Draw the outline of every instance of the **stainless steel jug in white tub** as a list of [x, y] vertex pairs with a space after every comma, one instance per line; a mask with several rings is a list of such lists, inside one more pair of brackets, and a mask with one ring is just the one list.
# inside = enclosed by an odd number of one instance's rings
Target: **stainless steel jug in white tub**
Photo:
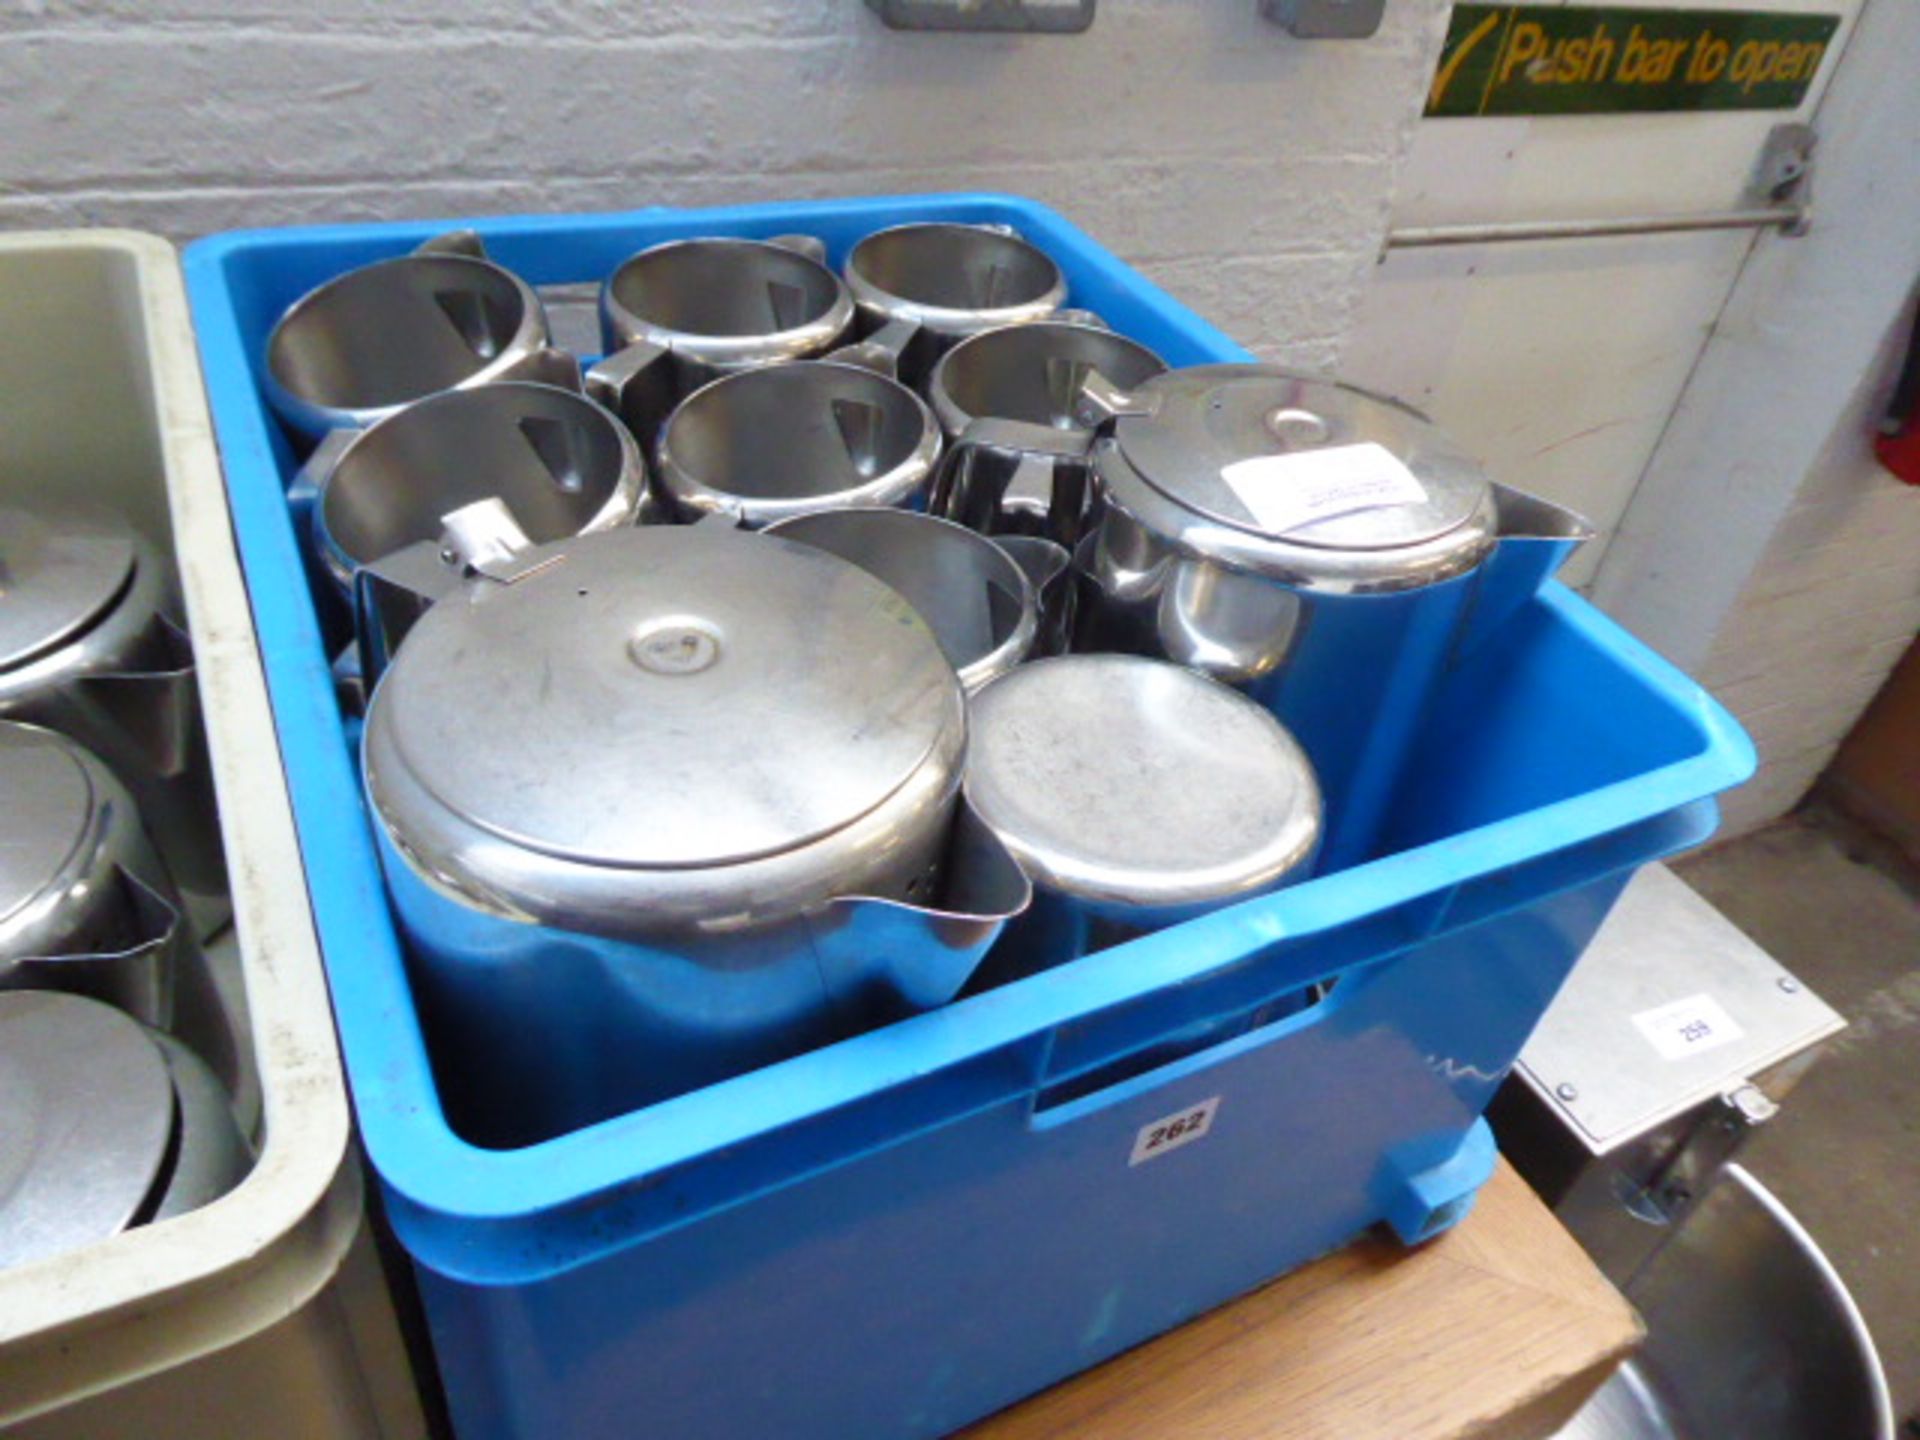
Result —
[[37, 1261], [102, 1240], [134, 1225], [170, 1218], [209, 1203], [235, 1186], [253, 1160], [220, 1084], [191, 1050], [103, 1004], [67, 993], [0, 993], [0, 1151], [0, 1268]]
[[362, 761], [393, 901], [407, 937], [449, 1108], [463, 1130], [489, 1144], [524, 1144], [723, 1078], [954, 997], [1029, 888], [1016, 865], [959, 803], [967, 720], [961, 683], [925, 623], [902, 597], [855, 565], [796, 542], [739, 531], [719, 521], [606, 532], [491, 560], [409, 629], [370, 704]]
[[0, 505], [0, 717], [43, 725], [72, 737], [111, 768], [132, 793], [149, 833], [186, 901], [197, 933], [204, 936], [223, 923], [230, 909], [190, 643], [177, 622], [169, 580], [153, 546], [119, 515], [93, 505], [74, 504]]

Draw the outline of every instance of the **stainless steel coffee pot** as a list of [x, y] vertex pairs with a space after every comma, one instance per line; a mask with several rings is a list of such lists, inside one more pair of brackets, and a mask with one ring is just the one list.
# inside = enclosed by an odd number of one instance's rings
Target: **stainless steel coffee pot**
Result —
[[1124, 391], [1094, 374], [1083, 383], [1079, 417], [1094, 429], [1084, 449], [1040, 427], [974, 426], [949, 464], [964, 511], [993, 512], [996, 492], [1038, 454], [1055, 470], [1052, 526], [1079, 535], [1075, 565], [1083, 580], [1075, 649], [1127, 651], [1172, 659], [1239, 687], [1265, 703], [1307, 748], [1327, 795], [1328, 830], [1322, 868], [1354, 864], [1391, 840], [1392, 803], [1444, 673], [1468, 650], [1498, 638], [1519, 609], [1590, 532], [1578, 515], [1489, 480], [1481, 465], [1411, 407], [1362, 390], [1260, 364], [1178, 368]]
[[191, 909], [198, 934], [210, 933], [230, 913], [217, 819], [190, 644], [175, 617], [170, 578], [150, 543], [118, 515], [96, 507], [64, 502], [27, 507], [0, 504], [0, 717], [40, 724], [69, 735], [107, 764], [132, 792], [146, 825]]
[[190, 929], [176, 891], [148, 842], [131, 795], [100, 761], [67, 737], [35, 726], [0, 720], [0, 925], [0, 989], [44, 988], [88, 995], [119, 1007], [147, 1024], [164, 1028], [172, 1024], [179, 963], [194, 950]]
[[806, 545], [742, 531], [719, 521], [605, 532], [488, 561], [409, 629], [369, 706], [362, 761], [385, 867], [437, 1048], [487, 1059], [451, 1082], [450, 1106], [463, 1129], [492, 1143], [526, 1143], [723, 1078], [953, 997], [1029, 890], [1018, 868], [958, 805], [967, 729], [961, 684], [925, 623], [902, 597], [858, 567]]
[[1489, 481], [1481, 465], [1411, 407], [1365, 391], [1264, 366], [1218, 366], [1172, 371], [1128, 393], [1088, 387], [1082, 416], [1103, 422], [1091, 452], [1097, 515], [1078, 555], [1086, 586], [1081, 643], [1163, 655], [1249, 690], [1288, 724], [1312, 757], [1330, 798], [1326, 866], [1354, 864], [1390, 837], [1393, 800], [1445, 669], [1467, 649], [1491, 640], [1591, 531], [1579, 515]]

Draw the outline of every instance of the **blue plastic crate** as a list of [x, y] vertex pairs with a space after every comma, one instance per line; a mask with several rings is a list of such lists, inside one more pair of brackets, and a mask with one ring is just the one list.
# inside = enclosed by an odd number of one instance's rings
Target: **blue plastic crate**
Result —
[[[463, 1440], [550, 1437], [909, 1437], [942, 1434], [1187, 1319], [1384, 1221], [1411, 1242], [1457, 1221], [1493, 1164], [1482, 1109], [1633, 868], [1711, 833], [1714, 795], [1752, 772], [1753, 750], [1731, 718], [1698, 687], [1558, 584], [1447, 680], [1378, 859], [781, 1064], [522, 1150], [477, 1149], [447, 1126], [380, 873], [286, 489], [294, 460], [257, 384], [264, 340], [281, 308], [315, 283], [458, 223], [480, 230], [497, 259], [539, 284], [599, 280], [631, 251], [675, 236], [813, 231], [839, 259], [858, 236], [892, 222], [939, 218], [1012, 223], [1058, 259], [1080, 304], [1179, 363], [1245, 358], [1246, 353], [1046, 209], [1012, 197], [948, 195], [675, 211], [245, 232], [200, 241], [185, 257], [212, 403], [359, 1120], [399, 1238], [414, 1260], [451, 1409]], [[1274, 1021], [1266, 1006], [1330, 978], [1330, 998]], [[1199, 1114], [1199, 1139], [1153, 1146], [1154, 1130]]]

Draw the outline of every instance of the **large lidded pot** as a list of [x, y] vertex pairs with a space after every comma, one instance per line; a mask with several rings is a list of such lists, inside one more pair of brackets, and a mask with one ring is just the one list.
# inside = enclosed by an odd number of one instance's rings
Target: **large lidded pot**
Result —
[[1356, 388], [1260, 365], [1220, 365], [1173, 370], [1124, 392], [1093, 377], [1083, 386], [1081, 419], [1098, 425], [1087, 457], [1095, 500], [1075, 558], [1084, 582], [1077, 648], [1131, 651], [1170, 658], [1247, 690], [1273, 710], [1304, 746], [1322, 780], [1329, 819], [1322, 871], [1364, 860], [1387, 839], [1392, 801], [1442, 675], [1452, 662], [1497, 634], [1589, 531], [1569, 512], [1489, 481], [1481, 465], [1409, 406]]
[[860, 568], [819, 550], [710, 521], [698, 525], [608, 532], [520, 552], [440, 600], [407, 633], [370, 706], [362, 759], [392, 896], [410, 943], [450, 1108], [467, 1133], [489, 1144], [524, 1144], [775, 1060], [954, 996], [1028, 888], [1010, 858], [957, 812], [967, 724], [962, 686], [925, 623], [904, 599]]
[[72, 737], [107, 764], [129, 788], [202, 936], [222, 922], [228, 910], [224, 868], [189, 641], [174, 618], [170, 581], [153, 546], [119, 515], [101, 508], [74, 503], [16, 506], [0, 503], [0, 717], [42, 724]]

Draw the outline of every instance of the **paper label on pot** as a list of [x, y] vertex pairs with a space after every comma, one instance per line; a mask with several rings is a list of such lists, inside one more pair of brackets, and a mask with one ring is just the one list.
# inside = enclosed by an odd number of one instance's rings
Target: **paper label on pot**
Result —
[[1261, 456], [1229, 464], [1220, 471], [1223, 480], [1264, 530], [1279, 535], [1321, 520], [1369, 509], [1424, 504], [1428, 494], [1409, 468], [1389, 450], [1378, 443], [1366, 442], [1284, 454]]
[[1632, 1016], [1635, 1026], [1664, 1060], [1679, 1061], [1718, 1048], [1741, 1038], [1744, 1032], [1722, 1006], [1709, 995], [1699, 993]]
[[1130, 1168], [1203, 1138], [1209, 1131], [1221, 1097], [1215, 1096], [1142, 1126], [1136, 1135], [1128, 1161]]

